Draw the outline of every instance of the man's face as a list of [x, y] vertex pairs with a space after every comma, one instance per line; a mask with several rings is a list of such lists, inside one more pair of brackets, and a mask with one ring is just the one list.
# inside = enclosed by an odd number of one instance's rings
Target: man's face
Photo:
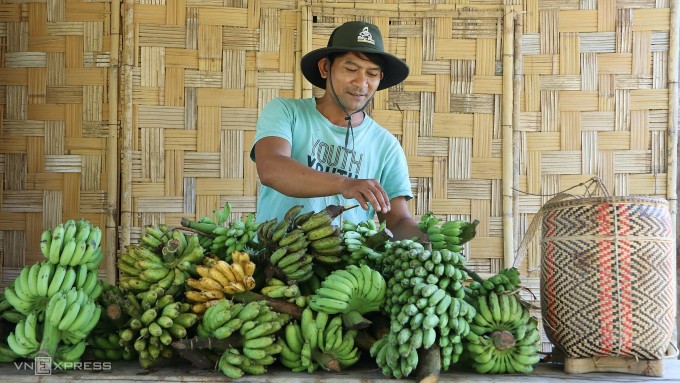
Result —
[[366, 104], [376, 91], [383, 76], [381, 68], [376, 64], [372, 62], [365, 56], [360, 53], [353, 52], [349, 52], [336, 57], [332, 64], [330, 75], [332, 76], [332, 84], [339, 99], [343, 106], [351, 113], [360, 109]]

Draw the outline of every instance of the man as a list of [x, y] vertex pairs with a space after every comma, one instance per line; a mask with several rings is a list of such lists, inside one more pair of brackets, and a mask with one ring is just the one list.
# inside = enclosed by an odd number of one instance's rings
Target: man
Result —
[[343, 218], [356, 223], [370, 219], [377, 213], [380, 221], [384, 220], [396, 239], [422, 236], [407, 207], [407, 202], [412, 196], [406, 159], [398, 140], [363, 111], [376, 92], [399, 83], [408, 76], [409, 69], [402, 60], [384, 51], [380, 30], [373, 24], [355, 21], [345, 23], [334, 30], [329, 39], [328, 46], [308, 53], [301, 60], [301, 72], [310, 83], [326, 90], [322, 97], [298, 100], [278, 98], [268, 103], [259, 116], [254, 144], [250, 154], [256, 165], [262, 185], [259, 192], [257, 221], [281, 218], [292, 205], [304, 205], [303, 211], [319, 211], [329, 205], [361, 205], [344, 213]]

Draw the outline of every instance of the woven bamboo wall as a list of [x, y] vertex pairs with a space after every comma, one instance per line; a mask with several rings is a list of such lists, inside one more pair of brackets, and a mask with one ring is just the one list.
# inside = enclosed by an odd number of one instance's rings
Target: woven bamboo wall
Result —
[[[76, 2], [56, 1], [0, 1], [0, 181], [3, 185], [0, 189], [0, 282], [3, 286], [12, 281], [22, 267], [44, 259], [39, 248], [41, 231], [69, 219], [84, 218], [103, 229], [105, 241], [115, 233], [115, 221], [110, 220], [115, 212], [117, 160], [110, 158], [110, 148], [115, 155], [116, 112], [112, 108], [109, 92], [110, 72], [118, 51], [118, 40], [114, 36], [118, 18], [112, 19], [112, 3], [108, 1]], [[109, 117], [113, 117], [113, 140], [110, 139]], [[107, 266], [105, 261], [101, 267], [104, 274]], [[113, 87], [114, 106], [117, 92]]]

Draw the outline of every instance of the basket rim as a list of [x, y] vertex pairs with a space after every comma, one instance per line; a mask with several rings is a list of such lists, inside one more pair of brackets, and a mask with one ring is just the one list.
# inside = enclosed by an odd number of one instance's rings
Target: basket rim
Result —
[[569, 199], [546, 203], [543, 207], [544, 210], [580, 205], [591, 204], [614, 203], [642, 203], [659, 205], [663, 205], [668, 208], [669, 204], [668, 200], [662, 197], [644, 196], [608, 196], [586, 197], [582, 197], [574, 196], [574, 199]]

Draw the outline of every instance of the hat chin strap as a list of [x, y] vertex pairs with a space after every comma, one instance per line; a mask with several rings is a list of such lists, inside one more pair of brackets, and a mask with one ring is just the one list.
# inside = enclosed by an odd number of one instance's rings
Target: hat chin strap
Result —
[[373, 94], [361, 108], [354, 112], [350, 114], [341, 102], [334, 89], [331, 73], [330, 66], [329, 64], [328, 71], [328, 77], [330, 84], [331, 92], [336, 103], [346, 115], [345, 119], [347, 122], [347, 130], [345, 138], [345, 148], [348, 149], [349, 137], [351, 131], [353, 148], [354, 148], [354, 138], [352, 121], [351, 117], [352, 115], [363, 111], [372, 100], [372, 99], [375, 94], [375, 91]]

